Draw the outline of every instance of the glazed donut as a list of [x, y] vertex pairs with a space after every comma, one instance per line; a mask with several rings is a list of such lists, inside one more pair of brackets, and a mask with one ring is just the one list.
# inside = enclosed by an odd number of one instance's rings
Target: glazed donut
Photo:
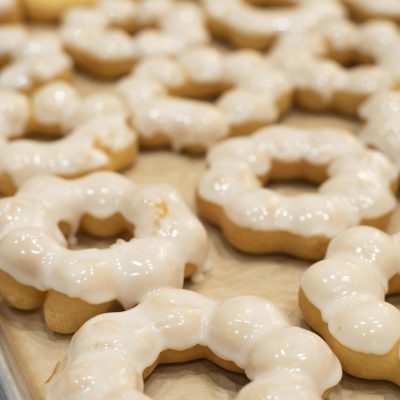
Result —
[[[197, 191], [197, 203], [201, 215], [221, 228], [228, 241], [236, 248], [248, 253], [260, 254], [276, 252], [290, 254], [300, 258], [315, 260], [323, 257], [330, 239], [349, 226], [361, 224], [384, 227], [397, 203], [392, 191], [397, 185], [398, 174], [396, 166], [382, 154], [365, 148], [347, 131], [336, 129], [323, 129], [309, 131], [287, 126], [277, 126], [261, 129], [250, 137], [229, 139], [211, 149], [206, 157], [210, 167], [199, 180]], [[317, 193], [285, 195], [263, 187], [271, 179], [289, 180], [300, 179], [322, 184]]]
[[[117, 301], [125, 308], [134, 307], [148, 291], [163, 287], [181, 287], [185, 276], [201, 274], [207, 254], [208, 247], [206, 233], [199, 221], [194, 217], [176, 191], [167, 185], [157, 184], [138, 186], [119, 174], [108, 172], [99, 172], [74, 180], [67, 180], [52, 176], [40, 176], [33, 178], [22, 186], [15, 196], [0, 200], [0, 268], [1, 272], [0, 292], [6, 303], [18, 309], [33, 310], [43, 305], [45, 322], [51, 330], [61, 333], [72, 333], [92, 316], [108, 310], [113, 302]], [[70, 250], [65, 235], [71, 242], [79, 228], [97, 237], [111, 237], [123, 232], [133, 232], [135, 237], [128, 241], [120, 239], [109, 248]]]
[[356, 19], [360, 20], [379, 19], [383, 18], [386, 19], [390, 19], [396, 22], [400, 22], [400, 3], [396, 0], [382, 0], [378, 1], [370, 0], [342, 0], [345, 5], [347, 6], [351, 13]]
[[[81, 98], [71, 85], [60, 81], [45, 85], [30, 97], [16, 91], [0, 90], [0, 192], [8, 195], [13, 194], [20, 185], [28, 179], [38, 174], [53, 174], [70, 178], [86, 174], [99, 169], [121, 169], [131, 165], [135, 158], [137, 149], [137, 134], [127, 123], [127, 115], [123, 104], [118, 97], [111, 94], [97, 94]], [[41, 142], [21, 137], [36, 133], [49, 136], [66, 136], [54, 142]]]
[[19, 0], [0, 0], [0, 22], [1, 24], [5, 23], [16, 22], [22, 19], [22, 8]]
[[270, 399], [279, 400], [316, 400], [327, 397], [331, 389], [340, 381], [342, 373], [340, 364], [327, 345], [316, 335], [304, 329], [291, 326], [286, 317], [275, 305], [259, 297], [249, 296], [234, 297], [218, 303], [197, 293], [179, 289], [162, 289], [146, 296], [136, 308], [120, 313], [101, 315], [89, 321], [76, 333], [71, 343], [67, 365], [51, 385], [46, 399], [112, 399], [151, 400], [143, 392], [144, 380], [160, 363], [177, 363], [197, 359], [207, 359], [228, 370], [245, 373], [251, 381], [238, 393], [237, 400], [249, 399], [254, 400]]
[[47, 82], [59, 79], [69, 80], [71, 76], [72, 66], [72, 62], [70, 58], [63, 50], [57, 34], [49, 32], [29, 32], [23, 25], [0, 25], [0, 65], [4, 65], [0, 72], [0, 88], [15, 89], [25, 92], [30, 92]]
[[325, 259], [311, 266], [302, 276], [299, 297], [300, 307], [307, 323], [322, 336], [339, 358], [345, 371], [352, 375], [367, 379], [388, 380], [400, 386], [400, 363], [399, 358], [400, 336], [400, 317], [399, 310], [385, 300], [385, 296], [400, 292], [399, 266], [400, 260], [399, 234], [390, 236], [379, 230], [369, 227], [353, 227], [344, 231], [334, 238], [329, 245]]
[[377, 149], [385, 154], [393, 160], [400, 169], [400, 93], [394, 91], [378, 93], [363, 103], [359, 109], [359, 117], [366, 122], [360, 131], [359, 138], [368, 145]]
[[[204, 153], [213, 143], [227, 136], [248, 134], [258, 128], [276, 121], [289, 106], [291, 100], [292, 86], [288, 77], [272, 66], [259, 54], [251, 50], [246, 50], [224, 53], [212, 47], [204, 46], [185, 51], [175, 58], [165, 56], [148, 58], [139, 63], [130, 77], [123, 79], [119, 85], [119, 91], [131, 111], [132, 123], [138, 131], [141, 143], [145, 147], [169, 146], [176, 150], [185, 150], [192, 153]], [[221, 95], [214, 103], [195, 100], [191, 98], [211, 98]]]
[[[288, 34], [279, 41], [273, 52], [272, 57], [276, 62], [293, 80], [295, 88], [295, 99], [298, 105], [308, 110], [317, 111], [326, 111], [333, 110], [356, 116], [358, 107], [367, 98], [375, 93], [397, 87], [400, 81], [399, 71], [400, 43], [400, 36], [395, 25], [387, 21], [374, 21], [359, 25], [355, 25], [343, 19], [333, 19], [323, 22], [317, 29], [302, 35], [295, 34]], [[360, 63], [370, 63], [374, 65], [356, 65]], [[354, 68], [344, 67], [355, 64]]]
[[[209, 27], [214, 34], [227, 40], [237, 46], [262, 50], [270, 47], [279, 36], [286, 32], [300, 32], [308, 30], [322, 20], [344, 16], [344, 11], [338, 2], [330, 0], [300, 0], [292, 2], [292, 7], [274, 8], [261, 8], [254, 5], [254, 1], [238, 0], [202, 0], [208, 20]], [[287, 5], [287, 1], [281, 1], [255, 0], [260, 6], [269, 3], [278, 6]]]
[[[208, 36], [200, 7], [192, 2], [144, 0], [137, 3], [127, 0], [101, 0], [96, 7], [76, 8], [66, 13], [61, 33], [65, 48], [72, 56], [79, 67], [99, 77], [106, 78], [113, 78], [129, 73], [137, 59], [150, 55], [167, 54], [177, 54], [187, 47], [208, 41]], [[140, 30], [136, 35], [132, 36], [128, 33], [136, 30]]]

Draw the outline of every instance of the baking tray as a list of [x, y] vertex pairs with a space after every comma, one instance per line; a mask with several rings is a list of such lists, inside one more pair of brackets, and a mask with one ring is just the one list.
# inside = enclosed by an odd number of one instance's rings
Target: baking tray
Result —
[[[283, 256], [247, 256], [232, 249], [225, 241], [218, 229], [207, 226], [211, 244], [210, 257], [214, 267], [203, 282], [193, 284], [189, 282], [184, 286], [217, 300], [238, 295], [255, 295], [264, 297], [272, 301], [286, 313], [293, 324], [305, 326], [297, 306], [297, 293], [300, 276], [310, 263]], [[43, 323], [41, 311], [26, 313], [13, 310], [0, 304], [0, 375], [1, 383], [0, 400], [43, 400], [49, 380], [64, 362], [70, 338], [50, 333]], [[146, 382], [145, 389], [146, 394], [156, 399], [171, 400], [202, 400], [206, 399], [225, 400], [231, 399], [247, 381], [245, 376], [224, 371], [206, 360], [179, 365], [160, 365]], [[194, 197], [196, 182], [206, 166], [203, 158], [195, 158], [166, 151], [148, 151], [140, 153], [136, 164], [123, 174], [138, 183], [165, 182], [178, 188], [189, 205], [195, 212]], [[392, 400], [400, 398], [400, 390], [392, 384], [383, 382], [369, 382], [345, 376], [330, 396], [330, 400]], [[317, 115], [292, 112], [284, 118], [284, 122], [298, 127], [344, 127], [356, 132], [360, 125], [357, 121], [326, 115]], [[85, 94], [99, 89], [110, 90], [111, 83], [99, 83], [83, 76], [77, 76], [77, 86]], [[283, 183], [279, 189], [286, 191], [298, 191], [306, 188]], [[392, 219], [390, 230], [400, 226], [400, 210]]]

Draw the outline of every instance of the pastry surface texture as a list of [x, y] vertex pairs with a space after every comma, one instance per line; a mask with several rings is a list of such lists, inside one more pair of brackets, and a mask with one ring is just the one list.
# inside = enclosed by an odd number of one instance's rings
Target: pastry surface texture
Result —
[[[118, 174], [109, 172], [98, 172], [79, 179], [67, 180], [51, 176], [35, 177], [22, 186], [15, 196], [0, 200], [0, 266], [2, 273], [0, 289], [3, 297], [8, 304], [19, 309], [35, 309], [43, 305], [46, 322], [50, 329], [63, 333], [73, 332], [87, 319], [110, 308], [112, 302], [117, 301], [126, 309], [136, 305], [147, 292], [162, 287], [181, 287], [185, 276], [202, 273], [208, 250], [207, 236], [203, 227], [184, 203], [176, 191], [167, 185], [157, 184], [139, 186]], [[128, 241], [119, 240], [107, 248], [70, 249], [67, 243], [72, 241], [79, 228], [96, 237], [112, 237], [123, 232], [131, 233], [134, 237]]]
[[[141, 143], [145, 147], [157, 147], [167, 144], [175, 150], [185, 150], [192, 153], [203, 153], [214, 143], [228, 136], [243, 135], [248, 134], [258, 128], [275, 122], [290, 106], [292, 91], [292, 84], [288, 77], [255, 51], [247, 50], [224, 52], [210, 46], [201, 46], [183, 52], [177, 57], [160, 56], [148, 58], [139, 63], [129, 77], [123, 79], [118, 86], [118, 90], [127, 104], [132, 116], [132, 123], [138, 131]], [[215, 101], [199, 101], [208, 99], [219, 96]]]
[[316, 334], [290, 325], [285, 315], [273, 304], [259, 297], [247, 296], [232, 298], [219, 303], [190, 291], [174, 289], [163, 289], [150, 294], [136, 307], [129, 311], [98, 316], [85, 324], [72, 339], [66, 367], [51, 385], [47, 399], [117, 399], [143, 400], [151, 398], [143, 394], [143, 379], [160, 363], [177, 363], [195, 359], [206, 358], [229, 370], [246, 373], [251, 382], [239, 392], [237, 399], [318, 400], [327, 396], [331, 388], [337, 384], [341, 378], [340, 364], [327, 345]]
[[[331, 238], [349, 226], [365, 224], [384, 228], [396, 205], [394, 193], [397, 187], [398, 174], [396, 166], [386, 156], [363, 146], [356, 138], [346, 131], [338, 129], [321, 128], [314, 131], [280, 125], [259, 130], [249, 137], [229, 139], [213, 147], [206, 156], [210, 168], [200, 177], [197, 189], [197, 203], [201, 215], [221, 228], [228, 241], [235, 247], [245, 252], [257, 254], [280, 252], [311, 260], [321, 259]], [[269, 181], [274, 179], [283, 180], [303, 179], [320, 185], [317, 193], [285, 195], [264, 187]]]
[[[127, 112], [123, 103], [117, 96], [109, 93], [99, 93], [82, 97], [72, 85], [60, 81], [44, 85], [29, 97], [14, 90], [0, 89], [0, 193], [11, 195], [24, 182], [34, 176], [41, 174], [52, 174], [70, 178], [80, 176], [101, 169], [119, 170], [133, 164], [137, 150], [137, 135], [127, 122]], [[56, 140], [49, 142], [41, 142], [28, 137], [36, 134]]]
[[97, 3], [95, 7], [81, 7], [73, 8], [65, 14], [61, 31], [61, 35], [64, 45], [78, 66], [98, 77], [107, 78], [114, 78], [125, 74], [130, 71], [137, 60], [151, 55], [178, 54], [185, 49], [200, 44], [208, 42], [209, 38], [201, 8], [195, 2], [166, 0], [162, 1], [152, 0], [137, 2], [126, 0], [102, 0]]
[[299, 297], [300, 307], [307, 323], [324, 338], [339, 358], [345, 371], [352, 375], [367, 379], [388, 380], [400, 386], [400, 362], [399, 357], [400, 335], [400, 313], [396, 307], [384, 300], [386, 295], [399, 293], [400, 289], [400, 246], [399, 233], [392, 236], [371, 227], [361, 226], [347, 229], [334, 238], [329, 245], [325, 259], [313, 265], [305, 271], [301, 279]]

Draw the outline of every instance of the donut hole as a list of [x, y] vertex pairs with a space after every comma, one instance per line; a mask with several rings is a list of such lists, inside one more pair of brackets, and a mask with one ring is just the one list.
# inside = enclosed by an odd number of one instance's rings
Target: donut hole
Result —
[[134, 227], [130, 224], [119, 214], [115, 214], [110, 217], [103, 219], [99, 219], [87, 214], [86, 214], [81, 218], [77, 232], [73, 233], [70, 225], [67, 221], [62, 221], [59, 223], [59, 227], [68, 241], [68, 247], [72, 250], [78, 250], [88, 248], [93, 248], [102, 249], [110, 247], [115, 243], [121, 240], [126, 241], [130, 241], [134, 236]]
[[264, 187], [266, 187], [279, 193], [286, 195], [296, 195], [300, 193], [317, 193], [321, 183], [328, 179], [326, 170], [326, 166], [319, 167], [308, 163], [302, 160], [294, 163], [287, 163], [275, 160], [273, 160], [270, 173], [267, 178], [262, 179]]
[[[156, 363], [149, 367], [144, 372], [145, 384], [144, 393], [152, 398], [160, 400], [164, 398], [163, 393], [174, 394], [174, 388], [179, 388], [179, 395], [183, 398], [189, 398], [192, 390], [191, 387], [206, 384], [208, 388], [212, 387], [212, 393], [220, 391], [226, 393], [227, 398], [234, 398], [241, 389], [250, 382], [248, 379], [234, 363], [218, 358], [213, 352], [206, 347], [202, 346], [196, 346], [185, 350], [179, 351], [167, 350], [161, 353]], [[187, 392], [181, 392], [183, 387], [187, 388]], [[211, 393], [208, 391], [204, 393], [205, 397]], [[184, 362], [184, 368], [181, 367]]]

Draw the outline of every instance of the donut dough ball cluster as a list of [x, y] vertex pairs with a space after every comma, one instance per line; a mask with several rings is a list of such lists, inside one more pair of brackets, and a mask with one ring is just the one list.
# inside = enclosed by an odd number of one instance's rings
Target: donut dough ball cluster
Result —
[[362, 104], [358, 111], [359, 116], [365, 123], [361, 129], [358, 138], [368, 145], [377, 149], [388, 156], [400, 167], [400, 93], [395, 91], [390, 91], [378, 93]]
[[[17, 91], [0, 89], [0, 193], [12, 195], [20, 185], [31, 177], [41, 174], [52, 174], [70, 178], [87, 174], [93, 171], [101, 169], [119, 170], [132, 164], [136, 157], [137, 145], [137, 133], [128, 125], [126, 110], [121, 100], [113, 94], [99, 93], [83, 97], [70, 84], [63, 82], [54, 82], [43, 86], [29, 97]], [[28, 136], [39, 134], [56, 140], [49, 142], [38, 141]]]
[[[183, 150], [193, 153], [203, 153], [216, 142], [228, 136], [248, 134], [258, 128], [275, 122], [287, 109], [291, 101], [292, 85], [288, 77], [259, 54], [251, 50], [243, 50], [226, 53], [209, 46], [202, 46], [183, 52], [177, 57], [151, 57], [139, 63], [129, 77], [122, 80], [118, 86], [118, 91], [128, 105], [131, 115], [132, 123], [139, 133], [141, 144], [145, 147], [169, 146], [176, 150]], [[215, 101], [208, 100], [218, 96]]]
[[178, 54], [186, 48], [207, 42], [210, 38], [206, 29], [202, 10], [196, 3], [189, 1], [166, 0], [162, 1], [150, 0], [136, 2], [128, 0], [100, 0], [95, 7], [86, 7], [74, 8], [66, 13], [61, 31], [61, 36], [65, 47], [79, 67], [95, 76], [105, 78], [114, 78], [128, 73], [138, 59], [151, 55], [172, 54]]
[[227, 40], [236, 46], [263, 50], [270, 47], [282, 35], [288, 32], [304, 32], [316, 25], [321, 21], [344, 16], [344, 10], [336, 0], [282, 0], [201, 0], [206, 12], [210, 29], [217, 36]]
[[[384, 228], [396, 205], [396, 199], [393, 193], [397, 186], [398, 174], [396, 166], [383, 154], [367, 149], [347, 131], [327, 128], [311, 131], [282, 125], [263, 129], [248, 137], [230, 139], [213, 147], [207, 155], [209, 167], [199, 180], [197, 191], [197, 203], [201, 215], [221, 228], [228, 241], [236, 248], [248, 253], [258, 254], [279, 252], [293, 255], [300, 258], [315, 260], [322, 258], [331, 239], [347, 227], [362, 224]], [[285, 195], [264, 187], [272, 179], [286, 180], [301, 179], [321, 184], [317, 193], [305, 193], [294, 195]]]
[[273, 304], [261, 298], [250, 296], [234, 297], [218, 303], [197, 293], [180, 289], [164, 289], [145, 297], [137, 307], [126, 312], [100, 315], [85, 324], [73, 338], [66, 367], [51, 385], [47, 399], [80, 400], [122, 398], [133, 400], [152, 400], [143, 393], [144, 384], [143, 379], [151, 373], [159, 363], [178, 363], [198, 359], [207, 359], [228, 370], [246, 373], [250, 381], [237, 395], [236, 400], [250, 399], [255, 400], [271, 399], [278, 400], [319, 400], [327, 397], [331, 389], [340, 381], [342, 373], [339, 362], [324, 341], [312, 332], [290, 325], [285, 315]]
[[[374, 94], [378, 92], [398, 87], [400, 80], [399, 71], [400, 61], [400, 35], [395, 25], [387, 21], [371, 21], [359, 26], [343, 19], [325, 20], [317, 29], [301, 35], [295, 34], [289, 34], [282, 38], [272, 52], [277, 65], [284, 69], [293, 80], [295, 88], [295, 101], [302, 108], [313, 111], [328, 111], [332, 110], [355, 116], [361, 103]], [[354, 64], [354, 68], [345, 68]]]
[[58, 79], [68, 80], [71, 78], [72, 66], [72, 61], [68, 55], [64, 52], [58, 35], [54, 32], [31, 32], [25, 27], [21, 25], [8, 24], [0, 26], [0, 68], [0, 88], [14, 89], [26, 92], [31, 92], [39, 87], [43, 84]]
[[302, 276], [299, 297], [300, 308], [307, 323], [324, 338], [340, 360], [344, 370], [351, 375], [367, 379], [388, 380], [400, 386], [400, 362], [399, 358], [400, 336], [400, 313], [396, 307], [385, 301], [385, 295], [400, 293], [400, 238], [398, 233], [390, 236], [379, 230], [369, 227], [362, 226], [347, 229], [333, 239], [329, 245], [325, 259], [311, 266]]
[[[123, 176], [109, 172], [99, 172], [73, 181], [51, 176], [41, 176], [33, 178], [23, 185], [15, 196], [0, 200], [0, 293], [7, 304], [20, 310], [32, 310], [43, 306], [45, 322], [51, 330], [61, 333], [74, 333], [85, 321], [95, 315], [108, 310], [116, 300], [126, 309], [137, 304], [145, 294], [161, 287], [181, 287], [185, 276], [190, 276], [201, 273], [208, 250], [207, 236], [203, 227], [190, 211], [176, 191], [167, 185], [157, 184], [138, 186]], [[91, 248], [76, 250], [69, 249], [67, 238], [71, 242], [79, 228], [96, 237], [111, 237], [126, 231], [134, 236], [129, 242], [121, 239], [108, 248], [102, 249]]]

